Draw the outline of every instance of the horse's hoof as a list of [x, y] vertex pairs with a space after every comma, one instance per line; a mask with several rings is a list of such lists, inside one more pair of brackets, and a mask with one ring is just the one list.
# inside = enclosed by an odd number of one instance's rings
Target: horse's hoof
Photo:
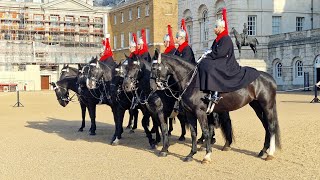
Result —
[[197, 142], [197, 144], [203, 144], [203, 139], [198, 139]]
[[165, 152], [161, 151], [159, 154], [159, 157], [165, 157], [169, 154], [166, 152]]
[[231, 149], [231, 147], [223, 147], [222, 151], [230, 151]]
[[131, 126], [127, 126], [126, 129], [129, 130], [127, 129], [132, 129]]
[[184, 160], [184, 162], [189, 162], [193, 161], [193, 157], [185, 157]]
[[171, 132], [168, 132], [168, 136], [171, 136], [172, 135]]
[[204, 159], [203, 159], [201, 163], [204, 164], [209, 164], [211, 161], [211, 159], [206, 158]]
[[185, 141], [185, 137], [184, 136], [180, 136], [178, 140], [181, 141]]
[[153, 143], [153, 144], [150, 145], [150, 149], [153, 150], [157, 148], [157, 145]]
[[112, 141], [111, 145], [115, 146], [119, 145], [119, 140], [117, 139], [113, 141]]
[[132, 134], [136, 132], [134, 130], [130, 130], [129, 133], [130, 134]]
[[94, 132], [90, 132], [91, 137], [92, 136], [95, 136], [97, 134]]
[[264, 151], [260, 151], [260, 154], [259, 152], [258, 157], [263, 157], [264, 156], [266, 152]]
[[213, 139], [212, 137], [211, 142], [212, 145], [216, 143], [216, 139], [214, 137]]
[[77, 131], [79, 132], [83, 132], [83, 128], [81, 128]]
[[265, 161], [269, 161], [274, 159], [274, 156], [270, 155], [266, 155], [268, 156], [265, 158]]

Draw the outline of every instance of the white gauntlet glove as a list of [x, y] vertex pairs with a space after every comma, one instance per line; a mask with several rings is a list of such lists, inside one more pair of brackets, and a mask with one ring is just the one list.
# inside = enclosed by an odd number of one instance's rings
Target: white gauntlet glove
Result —
[[206, 55], [212, 52], [211, 48], [210, 50], [207, 50], [197, 61], [197, 63], [200, 63], [202, 59], [206, 57]]

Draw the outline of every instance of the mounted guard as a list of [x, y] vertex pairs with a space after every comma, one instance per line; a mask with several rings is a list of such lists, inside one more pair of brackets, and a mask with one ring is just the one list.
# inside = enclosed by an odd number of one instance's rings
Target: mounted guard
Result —
[[141, 37], [139, 39], [137, 45], [138, 43], [138, 52], [139, 50], [138, 57], [141, 59], [143, 59], [150, 63], [151, 63], [151, 57], [148, 51], [148, 45], [146, 41], [146, 38], [145, 29], [142, 29], [141, 32]]
[[194, 64], [196, 64], [196, 63], [193, 51], [191, 47], [189, 46], [188, 41], [188, 36], [186, 28], [185, 21], [186, 20], [182, 19], [181, 24], [181, 29], [177, 32], [176, 36], [176, 40], [179, 45], [179, 46], [176, 52], [175, 51], [175, 55], [179, 56], [184, 59], [184, 60]]
[[168, 27], [168, 35], [167, 33], [164, 37], [164, 45], [166, 49], [165, 48], [164, 54], [174, 54], [176, 51], [176, 49], [173, 37], [172, 30], [171, 26], [169, 24]]
[[[197, 86], [199, 86], [201, 91], [207, 92], [208, 94], [205, 98], [209, 103], [208, 110], [211, 109], [213, 110], [214, 104], [218, 104], [220, 99], [219, 94], [221, 92], [230, 92], [238, 90], [245, 87], [255, 80], [259, 75], [259, 73], [256, 69], [248, 67], [241, 67], [235, 59], [233, 42], [228, 34], [228, 29], [226, 29], [226, 10], [224, 7], [223, 12], [223, 19], [218, 19], [215, 26], [214, 31], [217, 36], [210, 50], [206, 53], [198, 60], [199, 64], [198, 66], [199, 70], [197, 77]], [[210, 113], [209, 111], [206, 112]]]
[[103, 52], [99, 55], [101, 56], [99, 60], [104, 63], [107, 62], [114, 62], [112, 50], [110, 46], [109, 37], [107, 37], [106, 40], [103, 40], [102, 43], [105, 47], [104, 52]]

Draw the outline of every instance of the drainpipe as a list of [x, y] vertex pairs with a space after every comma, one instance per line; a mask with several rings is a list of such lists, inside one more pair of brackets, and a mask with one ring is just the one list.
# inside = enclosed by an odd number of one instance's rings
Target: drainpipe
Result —
[[313, 19], [314, 14], [313, 3], [315, 1], [311, 0], [311, 29], [313, 29], [313, 20], [314, 18]]

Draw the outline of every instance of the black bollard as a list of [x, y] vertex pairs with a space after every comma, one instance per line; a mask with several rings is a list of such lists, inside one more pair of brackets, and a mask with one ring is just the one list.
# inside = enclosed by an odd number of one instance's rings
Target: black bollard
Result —
[[22, 104], [21, 102], [20, 104], [19, 91], [18, 89], [17, 94], [17, 101], [15, 105], [12, 107], [24, 107]]
[[314, 99], [309, 103], [320, 103], [320, 101], [317, 96], [318, 93], [317, 92], [318, 87], [315, 85], [314, 86]]

